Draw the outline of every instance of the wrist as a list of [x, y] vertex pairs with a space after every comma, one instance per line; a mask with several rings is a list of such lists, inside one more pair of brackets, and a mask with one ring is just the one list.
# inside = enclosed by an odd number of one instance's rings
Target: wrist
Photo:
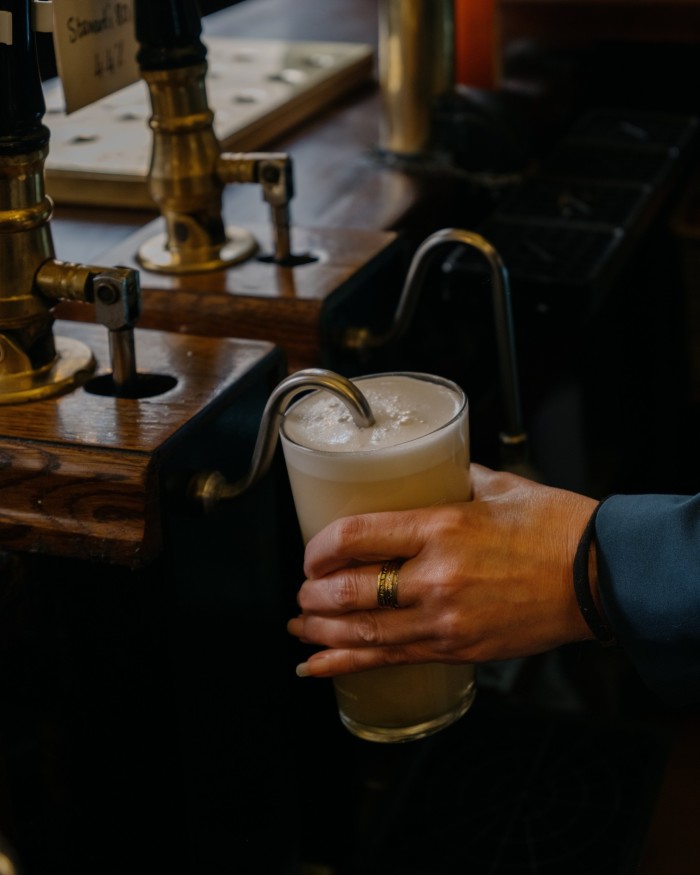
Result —
[[580, 538], [573, 564], [573, 586], [579, 612], [593, 635], [601, 644], [609, 646], [616, 643], [614, 634], [605, 617], [600, 597], [597, 568], [597, 557], [595, 541], [595, 521], [598, 511], [602, 505], [602, 500], [593, 511]]

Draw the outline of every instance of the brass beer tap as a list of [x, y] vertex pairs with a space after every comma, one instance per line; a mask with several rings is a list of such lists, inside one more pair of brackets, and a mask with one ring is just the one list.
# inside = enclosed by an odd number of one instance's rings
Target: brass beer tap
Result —
[[229, 183], [253, 183], [261, 185], [264, 198], [271, 207], [275, 246], [274, 261], [284, 264], [290, 259], [289, 201], [293, 195], [292, 166], [289, 156], [279, 153], [223, 153], [213, 127], [214, 114], [208, 103], [206, 88], [207, 50], [201, 39], [201, 21], [195, 0], [136, 0], [136, 35], [140, 46], [137, 59], [150, 96], [152, 111], [150, 126], [154, 137], [148, 180], [149, 191], [164, 220], [165, 231], [146, 241], [138, 251], [137, 260], [145, 269], [159, 273], [182, 274], [222, 269], [257, 254], [258, 244], [251, 232], [241, 227], [225, 227], [222, 215], [222, 198], [224, 186]]
[[454, 37], [454, 0], [378, 0], [378, 67], [383, 110], [381, 121], [379, 148], [386, 156], [409, 160], [424, 157], [430, 152], [433, 145], [433, 112], [436, 101], [453, 91], [455, 79]]
[[44, 167], [51, 132], [42, 122], [45, 108], [31, 22], [31, 1], [12, 4], [12, 11], [0, 11], [4, 18], [4, 36], [0, 44], [0, 93], [3, 109], [0, 125], [0, 405], [35, 400], [61, 394], [84, 382], [96, 367], [92, 351], [78, 340], [53, 336], [53, 309], [60, 300], [68, 299], [95, 304], [98, 321], [108, 327], [115, 365], [115, 390], [126, 390], [134, 380], [133, 324], [139, 314], [140, 292], [138, 272], [127, 268], [112, 268], [60, 262], [55, 255], [50, 226], [53, 204], [44, 187]]

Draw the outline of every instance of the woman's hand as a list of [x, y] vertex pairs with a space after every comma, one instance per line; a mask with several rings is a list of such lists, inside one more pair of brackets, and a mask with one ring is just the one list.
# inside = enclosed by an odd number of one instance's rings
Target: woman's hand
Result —
[[[430, 508], [347, 517], [329, 525], [308, 543], [305, 556], [306, 579], [297, 596], [301, 614], [288, 623], [289, 632], [305, 642], [326, 646], [296, 670], [301, 675], [328, 676], [394, 664], [428, 662], [476, 662], [517, 657], [541, 652], [565, 643], [592, 637], [577, 605], [572, 585], [572, 565], [578, 542], [597, 502], [591, 498], [535, 483], [520, 477], [472, 464], [473, 501]], [[397, 594], [399, 609], [378, 607], [377, 579], [384, 560], [402, 558]]]

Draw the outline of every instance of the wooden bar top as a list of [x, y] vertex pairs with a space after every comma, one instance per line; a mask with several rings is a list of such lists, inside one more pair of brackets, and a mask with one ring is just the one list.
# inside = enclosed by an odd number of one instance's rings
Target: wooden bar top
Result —
[[141, 397], [119, 397], [90, 390], [92, 379], [110, 379], [108, 333], [102, 326], [57, 321], [56, 338], [68, 337], [86, 344], [96, 360], [94, 376], [83, 385], [64, 395], [30, 403], [0, 406], [0, 543], [3, 549], [45, 553], [136, 567], [150, 562], [162, 547], [159, 473], [164, 463], [187, 442], [199, 440], [203, 429], [228, 406], [266, 360], [277, 368], [277, 355], [270, 343], [226, 338], [213, 339], [137, 329], [135, 335], [138, 376], [158, 389]]

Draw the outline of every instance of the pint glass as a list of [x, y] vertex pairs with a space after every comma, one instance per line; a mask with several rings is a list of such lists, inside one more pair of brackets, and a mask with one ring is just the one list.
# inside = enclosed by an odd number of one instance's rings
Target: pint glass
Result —
[[[386, 373], [357, 378], [352, 381], [368, 400], [375, 419], [374, 427], [358, 428], [342, 401], [321, 390], [311, 393], [290, 407], [281, 425], [281, 440], [300, 527], [305, 543], [333, 519], [359, 513], [402, 510], [470, 499], [468, 402], [458, 385], [436, 376], [414, 373]], [[335, 677], [334, 683], [341, 722], [354, 734], [371, 741], [398, 742], [425, 737], [452, 723], [469, 709], [475, 694], [473, 666], [434, 663], [381, 668]]]

